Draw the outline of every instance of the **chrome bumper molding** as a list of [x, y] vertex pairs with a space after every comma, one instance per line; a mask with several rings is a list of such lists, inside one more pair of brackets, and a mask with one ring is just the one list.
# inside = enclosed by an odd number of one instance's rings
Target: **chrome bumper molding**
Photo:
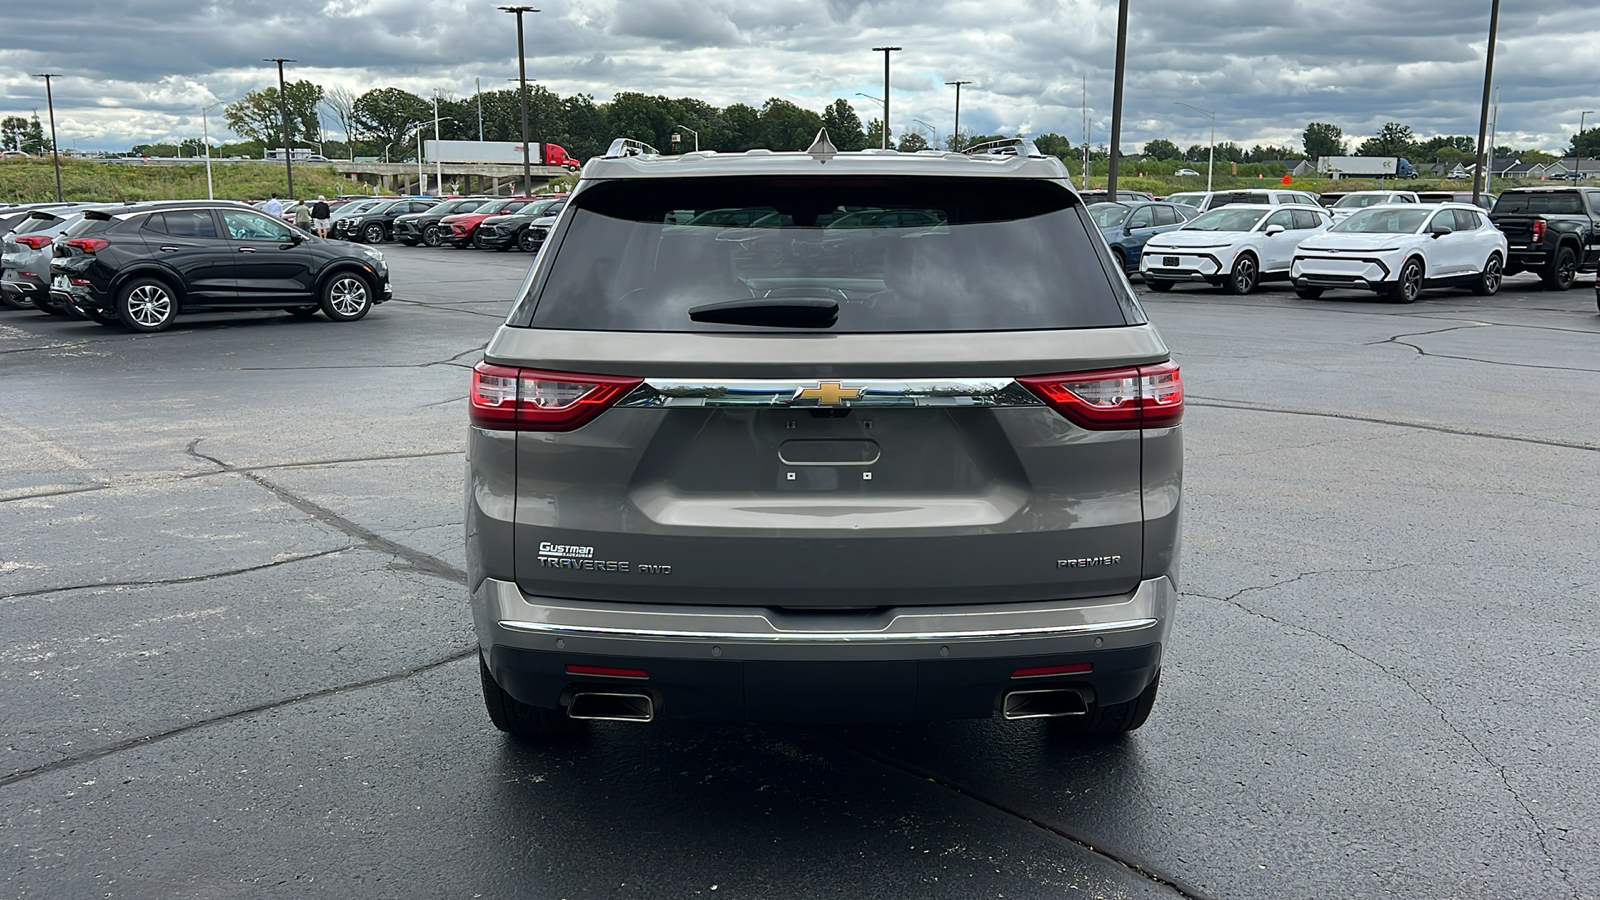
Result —
[[894, 380], [874, 379], [849, 379], [842, 381], [750, 380], [718, 381], [650, 378], [616, 404], [621, 408], [742, 407], [825, 407], [838, 406], [856, 408], [913, 407], [980, 407], [984, 408], [1039, 407], [1045, 404], [1010, 377]]
[[562, 601], [525, 596], [514, 583], [488, 579], [480, 590], [494, 609], [500, 629], [526, 634], [647, 641], [745, 643], [791, 645], [887, 644], [1059, 638], [1145, 630], [1158, 626], [1171, 609], [1177, 593], [1168, 577], [1146, 580], [1131, 594], [1086, 600], [978, 606], [893, 608], [867, 617], [845, 613], [818, 621], [817, 614], [787, 616], [784, 611], [757, 607], [701, 607]]

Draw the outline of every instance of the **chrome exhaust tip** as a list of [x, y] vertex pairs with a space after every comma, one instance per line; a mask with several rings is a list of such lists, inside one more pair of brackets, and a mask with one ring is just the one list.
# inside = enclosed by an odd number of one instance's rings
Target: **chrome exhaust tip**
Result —
[[1087, 703], [1082, 692], [1075, 689], [1044, 688], [1040, 689], [1013, 691], [1005, 695], [1002, 702], [1002, 716], [1009, 720], [1052, 717], [1081, 716], [1087, 714]]
[[654, 716], [653, 700], [648, 694], [628, 693], [585, 692], [574, 694], [567, 711], [570, 718], [584, 720], [639, 722], [651, 722]]

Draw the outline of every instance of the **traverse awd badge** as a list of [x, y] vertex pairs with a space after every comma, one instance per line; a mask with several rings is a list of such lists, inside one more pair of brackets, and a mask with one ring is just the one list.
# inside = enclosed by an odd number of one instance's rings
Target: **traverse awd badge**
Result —
[[837, 381], [822, 381], [815, 387], [797, 388], [790, 402], [807, 400], [814, 401], [817, 406], [842, 406], [844, 401], [858, 399], [865, 391], [861, 387], [847, 388]]

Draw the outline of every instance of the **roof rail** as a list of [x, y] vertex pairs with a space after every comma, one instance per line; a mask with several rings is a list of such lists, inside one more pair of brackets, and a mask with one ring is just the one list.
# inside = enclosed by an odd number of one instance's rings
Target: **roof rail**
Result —
[[631, 156], [646, 156], [655, 157], [661, 155], [657, 149], [650, 145], [634, 139], [618, 137], [613, 141], [605, 154], [603, 158], [621, 158]]
[[1045, 156], [1038, 149], [1031, 139], [1018, 137], [1000, 139], [983, 143], [970, 147], [963, 151], [964, 155], [996, 155], [1040, 157]]

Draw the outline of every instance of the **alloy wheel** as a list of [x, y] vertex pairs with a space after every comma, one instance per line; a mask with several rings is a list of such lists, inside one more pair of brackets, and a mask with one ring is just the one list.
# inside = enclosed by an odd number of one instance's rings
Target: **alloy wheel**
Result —
[[338, 314], [345, 317], [353, 316], [362, 311], [368, 302], [368, 288], [361, 279], [351, 276], [343, 276], [333, 282], [329, 289], [329, 303]]
[[144, 284], [136, 287], [129, 293], [127, 304], [128, 316], [141, 327], [152, 328], [159, 327], [172, 316], [172, 298], [168, 292], [156, 285]]

